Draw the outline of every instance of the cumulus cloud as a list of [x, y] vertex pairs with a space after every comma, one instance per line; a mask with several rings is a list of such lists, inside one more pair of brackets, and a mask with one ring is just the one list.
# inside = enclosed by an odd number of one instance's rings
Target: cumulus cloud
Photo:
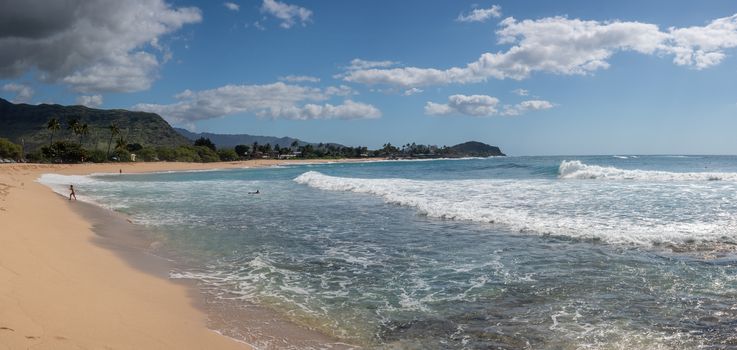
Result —
[[16, 103], [26, 103], [30, 101], [35, 92], [33, 88], [29, 86], [24, 84], [14, 83], [8, 83], [2, 86], [2, 91], [14, 93], [15, 95], [12, 101]]
[[293, 82], [291, 83], [308, 82], [315, 83], [320, 82], [320, 78], [309, 76], [289, 75], [287, 76], [279, 77], [279, 81]]
[[398, 62], [390, 61], [389, 60], [379, 61], [364, 60], [362, 59], [356, 58], [350, 61], [350, 65], [345, 69], [350, 70], [360, 70], [376, 68], [384, 68], [393, 66], [399, 63]]
[[708, 25], [683, 28], [670, 28], [663, 32], [654, 24], [616, 21], [604, 22], [556, 17], [519, 21], [511, 17], [504, 19], [496, 33], [499, 45], [512, 45], [508, 50], [495, 53], [484, 53], [475, 61], [464, 66], [445, 69], [408, 67], [381, 69], [369, 68], [350, 71], [342, 78], [346, 81], [367, 84], [383, 84], [407, 88], [457, 83], [462, 84], [481, 82], [490, 79], [525, 79], [535, 72], [544, 72], [563, 75], [585, 75], [610, 66], [608, 60], [617, 52], [628, 51], [649, 55], [674, 55], [673, 63], [699, 69], [703, 69], [720, 63], [725, 56], [724, 49], [737, 47], [737, 15], [713, 20]]
[[508, 116], [514, 116], [523, 114], [529, 111], [534, 111], [550, 109], [555, 105], [548, 101], [542, 100], [528, 100], [512, 106], [506, 106], [502, 114]]
[[500, 102], [498, 98], [486, 95], [466, 95], [456, 94], [448, 97], [448, 103], [443, 104], [432, 102], [427, 102], [425, 106], [425, 114], [430, 115], [465, 115], [479, 117], [487, 117], [499, 115], [513, 116], [522, 114], [528, 111], [549, 109], [555, 106], [551, 103], [543, 100], [531, 100], [525, 101], [513, 106], [505, 106], [505, 110], [501, 112], [498, 108]]
[[232, 11], [239, 11], [240, 7], [238, 4], [231, 2], [225, 2], [223, 5], [228, 9]]
[[98, 94], [99, 95], [82, 95], [77, 98], [76, 101], [77, 104], [92, 108], [95, 108], [101, 106], [103, 102], [103, 98], [102, 96]]
[[323, 104], [325, 105], [307, 104], [301, 107], [295, 106], [291, 106], [281, 109], [270, 109], [261, 111], [257, 113], [260, 116], [265, 116], [277, 119], [283, 118], [297, 120], [330, 119], [375, 119], [381, 117], [381, 112], [375, 107], [371, 105], [352, 101], [353, 100], [345, 100], [342, 105]]
[[432, 102], [427, 102], [425, 109], [425, 113], [429, 115], [463, 114], [473, 116], [491, 116], [499, 114], [497, 108], [500, 100], [495, 97], [484, 95], [469, 95], [471, 96], [457, 94], [448, 97], [448, 104], [440, 104]]
[[295, 5], [288, 4], [274, 0], [263, 0], [261, 11], [275, 17], [281, 21], [280, 27], [288, 29], [298, 22], [305, 26], [311, 19], [313, 13], [309, 9]]
[[158, 69], [171, 53], [159, 41], [165, 35], [176, 31], [186, 24], [200, 22], [202, 17], [199, 9], [191, 7], [174, 8], [161, 0], [130, 0], [126, 1], [94, 0], [47, 1], [41, 0], [9, 0], [0, 2], [0, 78], [11, 78], [36, 69], [40, 72], [40, 77], [46, 81], [67, 83], [75, 90], [87, 93], [105, 91], [127, 92], [147, 90], [158, 75]]
[[723, 49], [737, 47], [737, 13], [735, 15], [714, 20], [705, 26], [697, 26], [682, 28], [669, 28], [670, 40], [670, 44], [667, 51], [675, 55], [674, 62], [679, 65], [692, 66], [698, 69], [703, 69], [720, 63], [726, 55], [723, 51]]
[[324, 89], [325, 93], [329, 96], [346, 96], [359, 94], [357, 92], [350, 87], [346, 85], [342, 85], [338, 86], [330, 86]]
[[403, 95], [408, 96], [414, 95], [415, 94], [422, 93], [424, 90], [417, 88], [411, 88], [404, 91]]
[[347, 87], [337, 87], [324, 89], [288, 84], [279, 82], [265, 85], [228, 85], [213, 89], [200, 91], [187, 90], [175, 96], [178, 102], [166, 105], [158, 104], [137, 104], [132, 109], [157, 113], [173, 123], [184, 124], [202, 120], [241, 113], [252, 113], [262, 117], [269, 117], [277, 119], [307, 120], [312, 119], [366, 119], [379, 118], [382, 114], [377, 108], [371, 105], [353, 101], [348, 99], [337, 105], [327, 103], [319, 104], [315, 102], [323, 102], [335, 96], [341, 96]]
[[493, 5], [491, 8], [484, 9], [478, 8], [474, 9], [470, 12], [466, 14], [461, 13], [456, 20], [460, 22], [484, 22], [491, 18], [497, 18], [501, 16], [501, 7], [497, 5]]
[[519, 88], [518, 89], [512, 90], [512, 94], [513, 93], [519, 96], [527, 96], [529, 95], [529, 91], [525, 89]]

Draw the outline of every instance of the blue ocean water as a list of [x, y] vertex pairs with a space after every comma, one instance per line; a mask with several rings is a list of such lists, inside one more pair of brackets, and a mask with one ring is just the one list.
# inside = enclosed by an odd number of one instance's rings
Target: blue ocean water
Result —
[[128, 214], [135, 222], [148, 226], [165, 251], [178, 257], [182, 264], [170, 277], [196, 279], [212, 297], [230, 303], [254, 303], [268, 307], [284, 317], [347, 342], [371, 348], [529, 348], [536, 349], [737, 347], [737, 156], [570, 156], [566, 157], [507, 157], [503, 158], [296, 165], [254, 169], [126, 175], [65, 176], [46, 174], [40, 180], [62, 193], [73, 182], [80, 198]]

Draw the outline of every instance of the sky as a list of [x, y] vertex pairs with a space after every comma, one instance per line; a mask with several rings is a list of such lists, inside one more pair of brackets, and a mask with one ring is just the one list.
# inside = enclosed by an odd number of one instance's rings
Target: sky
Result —
[[450, 145], [472, 140], [499, 146], [509, 155], [644, 154], [737, 154], [737, 3], [733, 0], [677, 1], [577, 1], [279, 0], [186, 1], [182, 0], [1, 0], [0, 5], [0, 97], [19, 103], [80, 104], [95, 108], [118, 108], [158, 113], [173, 125], [199, 132], [288, 136], [311, 142], [330, 142], [376, 148], [387, 142]]

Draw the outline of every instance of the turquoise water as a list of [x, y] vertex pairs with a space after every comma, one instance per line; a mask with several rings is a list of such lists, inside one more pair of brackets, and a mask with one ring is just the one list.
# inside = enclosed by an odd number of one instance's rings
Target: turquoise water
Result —
[[272, 168], [135, 175], [100, 175], [85, 177], [46, 175], [40, 180], [61, 192], [72, 182], [81, 198], [128, 214], [134, 221], [148, 226], [166, 253], [180, 258], [181, 266], [170, 277], [196, 279], [216, 301], [261, 304], [292, 320], [348, 342], [368, 347], [419, 348], [528, 348], [537, 349], [614, 348], [722, 348], [737, 345], [737, 158], [722, 156], [622, 156], [570, 157], [529, 157], [284, 166]]

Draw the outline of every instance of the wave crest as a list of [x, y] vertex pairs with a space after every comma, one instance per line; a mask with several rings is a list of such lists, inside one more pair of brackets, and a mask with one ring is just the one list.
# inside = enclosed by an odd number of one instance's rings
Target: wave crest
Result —
[[[512, 232], [548, 234], [587, 239], [599, 239], [606, 242], [644, 245], [661, 244], [680, 244], [693, 241], [719, 242], [724, 241], [737, 242], [737, 219], [734, 202], [725, 204], [723, 193], [737, 191], [737, 185], [726, 181], [718, 184], [696, 183], [662, 183], [655, 186], [648, 182], [629, 182], [613, 181], [603, 182], [544, 180], [510, 180], [488, 179], [437, 181], [398, 179], [367, 179], [336, 177], [309, 170], [293, 180], [317, 189], [370, 194], [381, 198], [386, 202], [413, 208], [420, 214], [438, 218], [492, 223]], [[565, 163], [562, 172], [580, 178], [598, 178], [603, 174], [622, 176], [622, 170], [588, 166], [576, 161]]]
[[595, 165], [589, 165], [577, 160], [568, 161], [564, 160], [559, 167], [559, 179], [594, 179], [617, 180], [659, 181], [732, 181], [737, 182], [737, 173], [717, 172], [676, 172], [641, 170], [631, 170]]

